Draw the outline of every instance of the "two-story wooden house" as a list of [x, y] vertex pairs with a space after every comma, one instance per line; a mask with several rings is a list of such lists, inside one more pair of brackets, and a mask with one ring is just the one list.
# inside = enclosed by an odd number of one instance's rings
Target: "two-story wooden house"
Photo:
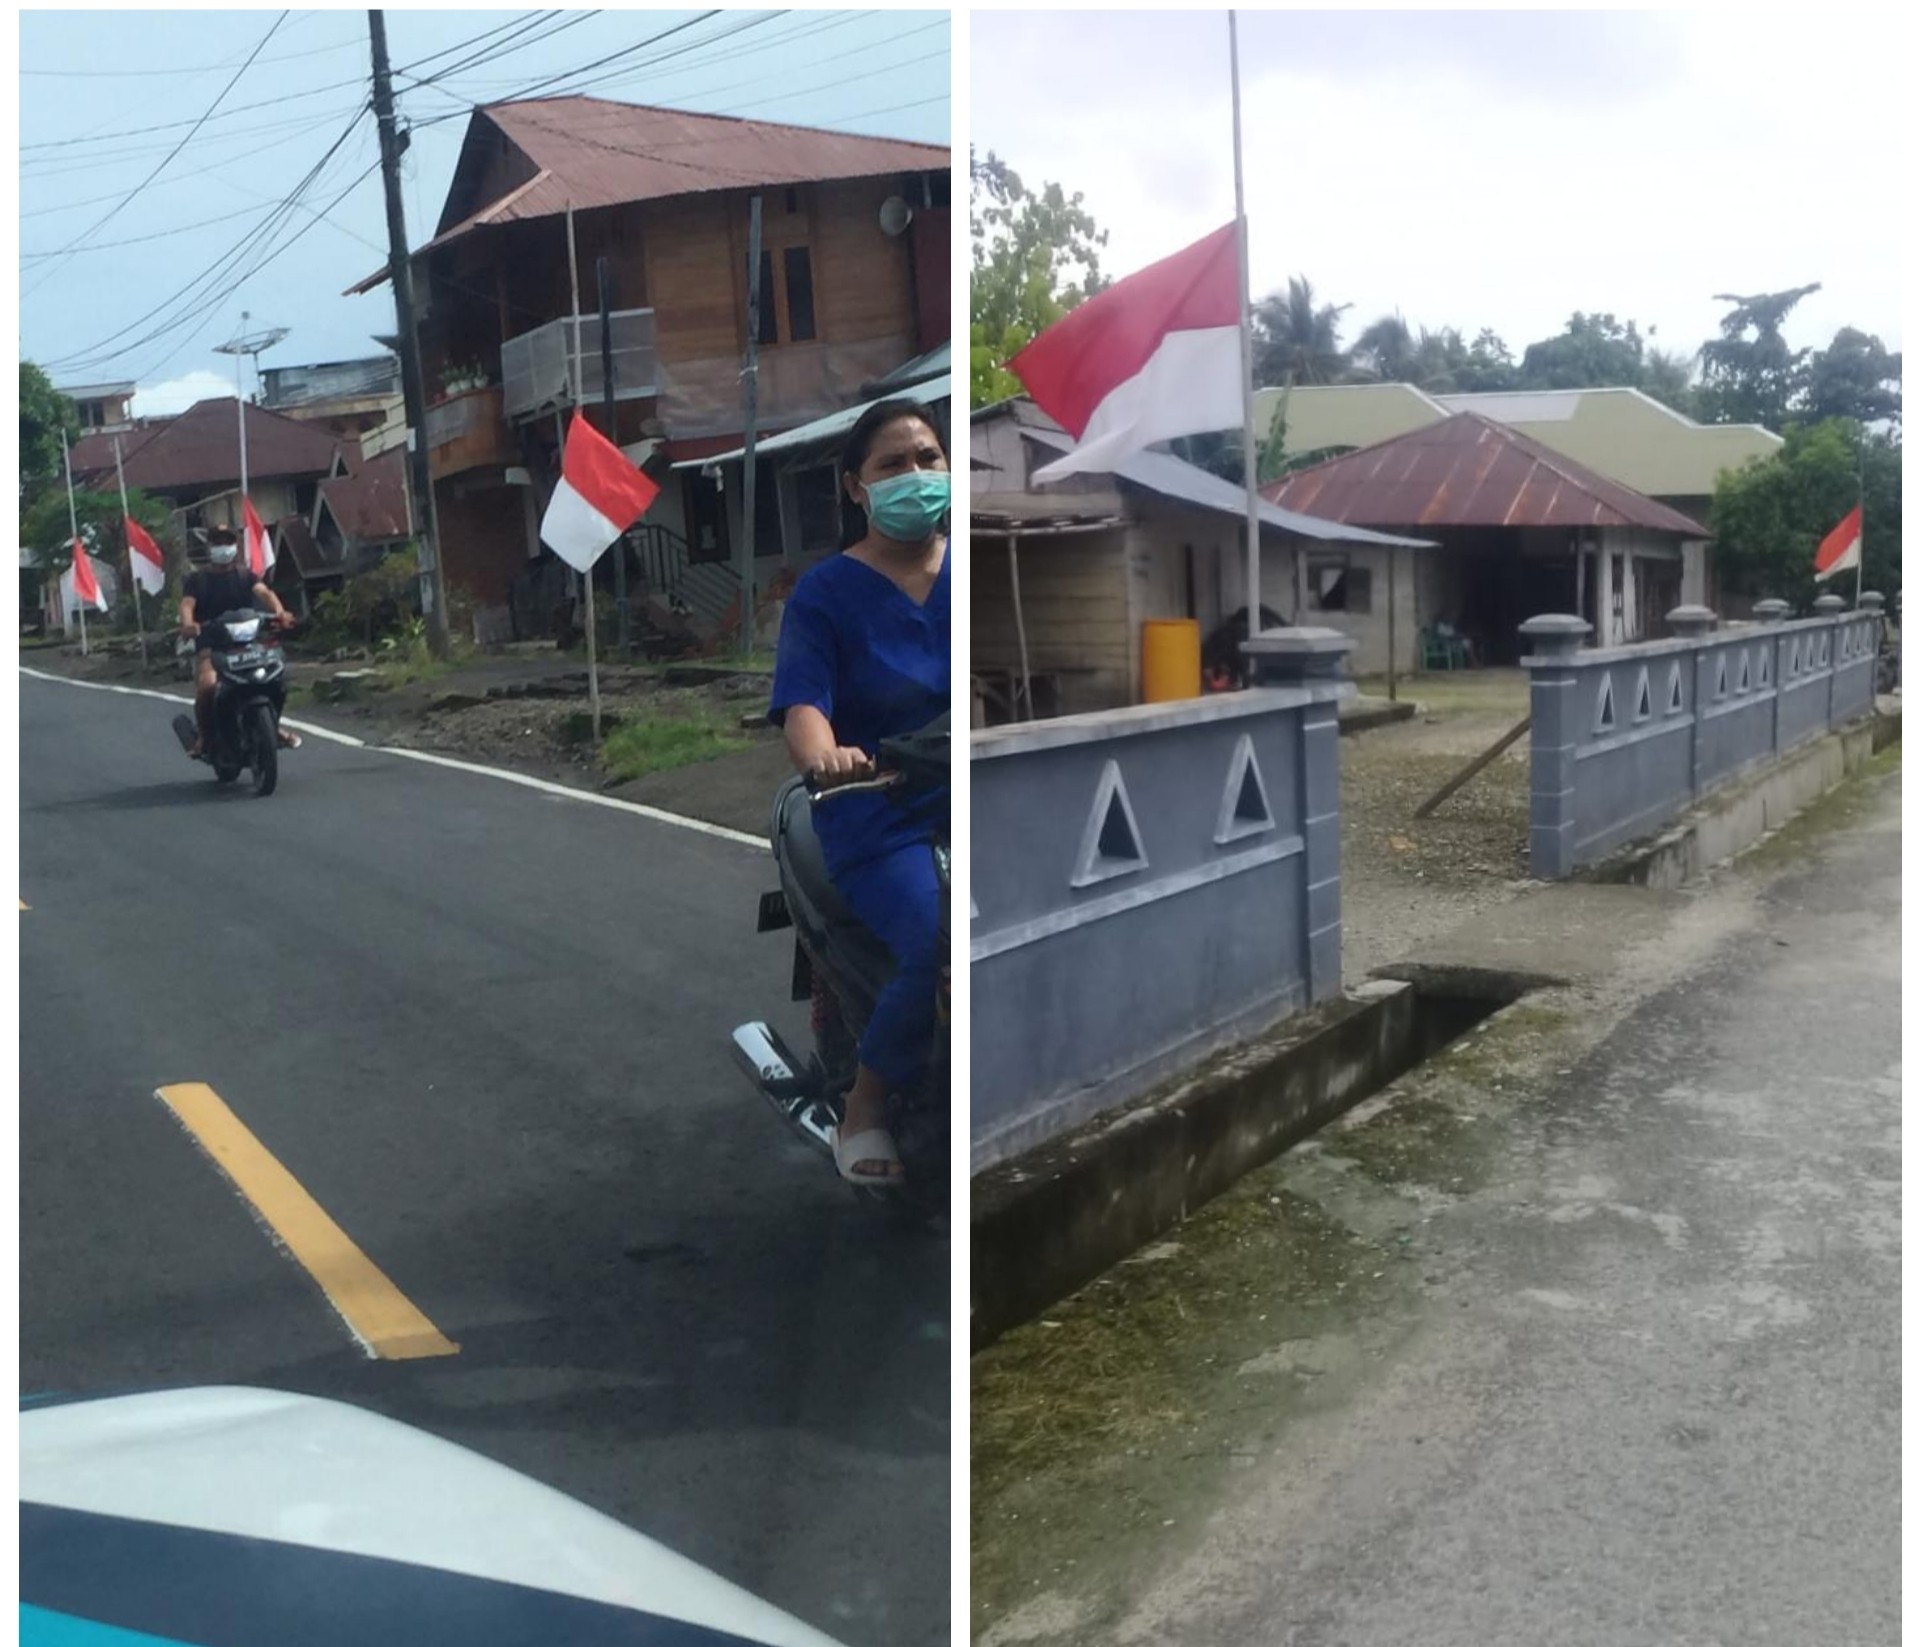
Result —
[[[447, 581], [476, 600], [483, 634], [537, 634], [563, 583], [563, 568], [538, 542], [538, 522], [556, 475], [564, 420], [579, 401], [603, 428], [598, 262], [609, 268], [616, 440], [665, 484], [664, 493], [623, 547], [635, 588], [674, 594], [716, 622], [738, 588], [729, 564], [738, 504], [708, 476], [673, 465], [735, 450], [742, 444], [748, 279], [759, 282], [757, 430], [771, 436], [858, 402], [863, 388], [949, 339], [949, 151], [941, 147], [576, 97], [491, 105], [474, 113], [434, 236], [412, 255], [428, 404], [426, 426]], [[755, 551], [780, 554], [779, 498], [767, 496]], [[759, 268], [747, 269], [751, 202], [762, 210]], [[351, 289], [366, 292], [387, 280], [385, 269]], [[574, 338], [575, 268], [583, 326]]]

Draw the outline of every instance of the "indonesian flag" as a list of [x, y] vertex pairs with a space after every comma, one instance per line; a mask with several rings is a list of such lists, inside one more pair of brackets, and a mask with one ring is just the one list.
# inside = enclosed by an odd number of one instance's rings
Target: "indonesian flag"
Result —
[[248, 567], [256, 578], [264, 578], [274, 565], [275, 559], [269, 536], [249, 498], [243, 498], [243, 528]]
[[150, 594], [164, 593], [166, 576], [164, 557], [157, 543], [131, 516], [126, 516], [125, 525], [133, 580], [140, 591]]
[[581, 573], [588, 572], [601, 554], [650, 507], [660, 488], [632, 464], [618, 448], [576, 411], [567, 430], [561, 477], [539, 527], [541, 539], [567, 564]]
[[72, 545], [71, 585], [75, 601], [81, 605], [92, 605], [104, 613], [108, 607], [90, 558], [81, 540], [76, 537]]
[[1179, 252], [1128, 277], [1084, 303], [1036, 338], [1009, 363], [1036, 403], [1078, 441], [1075, 450], [1033, 472], [1033, 481], [1044, 482], [1086, 470], [1110, 472], [1118, 462], [1160, 440], [1241, 427], [1244, 420], [1237, 232], [1232, 223]]
[[1823, 581], [1841, 571], [1858, 568], [1861, 564], [1862, 508], [1857, 504], [1837, 527], [1831, 531], [1821, 543], [1816, 553], [1815, 564], [1815, 581]]

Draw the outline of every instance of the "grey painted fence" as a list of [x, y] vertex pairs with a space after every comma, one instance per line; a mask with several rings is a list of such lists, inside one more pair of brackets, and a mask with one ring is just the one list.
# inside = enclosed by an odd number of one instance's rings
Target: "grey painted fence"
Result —
[[1077, 716], [974, 733], [972, 744], [971, 1139], [976, 1172], [1115, 1107], [1205, 1057], [1340, 989], [1338, 700], [1353, 689], [1334, 678], [1349, 641], [1322, 631], [1289, 631], [1254, 641], [1256, 679], [1287, 682], [1199, 700]]
[[1663, 827], [1708, 793], [1829, 730], [1872, 712], [1881, 597], [1866, 594], [1858, 611], [1847, 613], [1838, 597], [1822, 597], [1812, 618], [1785, 622], [1785, 603], [1763, 602], [1755, 609], [1761, 623], [1715, 632], [1715, 615], [1702, 608], [1682, 608], [1668, 616], [1676, 639], [1621, 648], [1580, 651], [1589, 626], [1574, 616], [1542, 616], [1521, 626], [1534, 651], [1523, 661], [1531, 674], [1532, 799], [1530, 857], [1534, 876], [1557, 879]]

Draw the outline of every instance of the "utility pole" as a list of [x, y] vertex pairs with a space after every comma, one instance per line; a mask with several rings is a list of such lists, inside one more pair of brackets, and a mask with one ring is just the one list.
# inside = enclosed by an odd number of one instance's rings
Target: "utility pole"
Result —
[[743, 507], [739, 575], [741, 608], [740, 653], [743, 658], [751, 655], [753, 643], [756, 500], [756, 447], [758, 396], [757, 361], [761, 287], [762, 197], [755, 193], [750, 204], [747, 315], [743, 473]]
[[438, 552], [439, 536], [425, 425], [424, 389], [399, 171], [403, 145], [397, 130], [383, 11], [368, 11], [372, 55], [373, 105], [377, 120], [389, 242], [390, 272], [394, 291], [413, 505], [413, 529], [417, 545], [421, 598], [432, 656], [445, 659], [449, 645], [444, 578]]
[[[618, 447], [616, 395], [611, 336], [611, 283], [609, 259], [600, 255], [597, 265], [603, 383], [603, 406], [607, 438]], [[624, 534], [613, 545], [617, 644], [623, 655], [631, 648], [630, 611], [627, 582], [627, 542]]]

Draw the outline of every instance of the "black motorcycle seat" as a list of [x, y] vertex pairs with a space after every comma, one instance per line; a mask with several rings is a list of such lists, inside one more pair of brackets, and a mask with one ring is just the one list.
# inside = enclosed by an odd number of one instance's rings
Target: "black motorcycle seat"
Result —
[[895, 970], [891, 952], [851, 911], [830, 878], [820, 842], [813, 826], [812, 802], [799, 776], [786, 782], [775, 799], [775, 828], [781, 861], [791, 882], [791, 892], [805, 903], [805, 909], [793, 911], [796, 921], [824, 934], [832, 944], [836, 960], [864, 985], [869, 996], [876, 995]]

